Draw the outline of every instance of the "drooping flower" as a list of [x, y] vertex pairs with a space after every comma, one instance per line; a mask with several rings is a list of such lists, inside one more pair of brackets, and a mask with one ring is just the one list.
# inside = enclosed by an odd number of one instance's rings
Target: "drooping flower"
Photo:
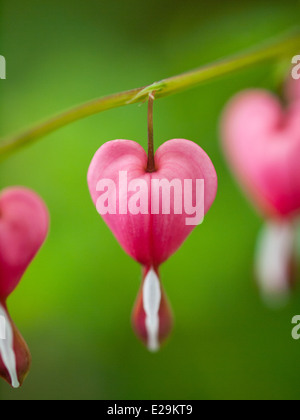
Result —
[[25, 271], [45, 240], [48, 231], [49, 219], [46, 207], [40, 198], [33, 192], [27, 189], [21, 188], [10, 188], [2, 191], [0, 195], [0, 318], [1, 324], [0, 349], [0, 376], [6, 380], [12, 387], [17, 388], [22, 384], [29, 370], [31, 362], [31, 358], [29, 350], [25, 342], [10, 317], [7, 308], [6, 300], [18, 285]]
[[[97, 151], [91, 163], [88, 173], [88, 183], [93, 202], [122, 247], [130, 256], [143, 266], [143, 283], [133, 313], [133, 326], [137, 334], [148, 346], [149, 350], [157, 350], [163, 339], [167, 337], [172, 327], [172, 316], [167, 298], [162, 288], [158, 269], [181, 245], [197, 224], [201, 221], [195, 205], [202, 197], [203, 217], [207, 212], [215, 199], [217, 188], [217, 177], [213, 164], [205, 152], [193, 142], [181, 138], [165, 142], [155, 153], [155, 171], [147, 172], [147, 155], [142, 147], [136, 142], [127, 140], [117, 140], [106, 143]], [[197, 181], [204, 181], [203, 197], [201, 193], [201, 184]], [[165, 188], [166, 194], [160, 192]]]
[[232, 169], [242, 187], [252, 202], [267, 222], [259, 240], [256, 261], [256, 275], [264, 297], [270, 302], [280, 299], [285, 299], [289, 293], [293, 279], [295, 262], [296, 224], [300, 214], [300, 172], [299, 168], [300, 152], [300, 81], [292, 81], [287, 84], [286, 94], [291, 103], [285, 108], [276, 96], [265, 90], [250, 90], [240, 93], [230, 101], [224, 113], [222, 123], [222, 136], [225, 153]]

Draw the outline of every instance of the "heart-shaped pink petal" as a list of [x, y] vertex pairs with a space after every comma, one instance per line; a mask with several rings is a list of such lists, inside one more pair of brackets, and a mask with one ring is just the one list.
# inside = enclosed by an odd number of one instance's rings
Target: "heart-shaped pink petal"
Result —
[[19, 282], [26, 269], [43, 243], [47, 235], [49, 222], [49, 217], [46, 207], [40, 198], [33, 192], [23, 188], [10, 188], [3, 191], [0, 196], [0, 301], [6, 299], [15, 288]]
[[[155, 155], [156, 172], [147, 173], [147, 156], [144, 150], [138, 143], [127, 140], [117, 140], [106, 143], [97, 151], [91, 163], [88, 173], [88, 184], [93, 201], [96, 206], [99, 198], [103, 193], [99, 184], [102, 180], [111, 180], [116, 187], [109, 192], [107, 197], [116, 201], [115, 214], [102, 214], [103, 218], [114, 234], [125, 251], [138, 262], [147, 267], [157, 267], [171, 256], [180, 246], [196, 225], [189, 225], [187, 221], [191, 216], [181, 199], [171, 195], [169, 211], [162, 210], [162, 197], [158, 198], [153, 196], [153, 182], [162, 180], [171, 182], [176, 179], [183, 187], [185, 181], [189, 180], [193, 186], [186, 198], [190, 204], [195, 204], [197, 198], [195, 185], [197, 180], [204, 180], [204, 215], [208, 211], [215, 198], [217, 189], [217, 176], [213, 164], [205, 152], [196, 144], [190, 141], [182, 139], [175, 139], [164, 143], [157, 151]], [[140, 181], [145, 205], [142, 210], [136, 215], [129, 206], [138, 190], [136, 180]], [[126, 182], [119, 177], [121, 173], [126, 175]], [[128, 186], [133, 180], [132, 191], [128, 191]], [[176, 208], [182, 206], [181, 214]], [[160, 201], [160, 207], [158, 210], [158, 201]]]
[[217, 188], [217, 177], [213, 164], [205, 152], [193, 142], [181, 138], [165, 142], [155, 153], [155, 172], [147, 172], [147, 155], [141, 146], [133, 141], [117, 140], [104, 144], [96, 153], [91, 163], [88, 173], [88, 184], [93, 201], [97, 209], [125, 251], [143, 266], [144, 273], [142, 286], [137, 299], [132, 319], [135, 332], [148, 347], [149, 351], [157, 351], [162, 341], [171, 333], [173, 320], [172, 313], [160, 281], [158, 267], [177, 250], [196, 225], [200, 223], [215, 199]]
[[300, 150], [300, 102], [296, 101], [285, 111], [278, 100], [271, 94], [262, 90], [250, 90], [237, 95], [230, 103], [224, 113], [222, 124], [222, 134], [224, 142], [224, 148], [230, 163], [241, 184], [259, 209], [267, 217], [284, 218], [298, 216], [300, 209], [300, 172], [299, 168]]

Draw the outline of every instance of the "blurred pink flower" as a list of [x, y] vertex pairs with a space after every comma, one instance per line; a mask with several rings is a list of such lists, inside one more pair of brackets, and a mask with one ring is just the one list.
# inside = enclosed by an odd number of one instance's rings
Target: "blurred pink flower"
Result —
[[293, 80], [288, 82], [286, 90], [291, 103], [284, 109], [277, 97], [265, 90], [250, 90], [240, 93], [230, 101], [225, 110], [222, 121], [221, 133], [225, 152], [229, 163], [241, 186], [259, 212], [268, 222], [260, 238], [256, 262], [256, 273], [264, 296], [268, 299], [285, 297], [288, 293], [291, 285], [295, 254], [296, 233], [295, 224], [300, 214], [300, 172], [299, 168], [300, 154], [300, 81]]
[[[100, 180], [107, 179], [112, 180], [117, 187], [118, 193], [112, 192], [117, 202], [117, 208], [114, 214], [101, 214], [104, 220], [110, 228], [123, 249], [133, 258], [144, 267], [143, 272], [143, 284], [137, 300], [133, 314], [133, 325], [137, 334], [148, 346], [149, 350], [156, 350], [161, 342], [170, 332], [172, 325], [172, 314], [159, 278], [159, 266], [169, 258], [179, 248], [195, 226], [186, 224], [186, 218], [191, 215], [184, 210], [180, 213], [174, 208], [180, 203], [176, 202], [176, 197], [170, 200], [170, 212], [163, 214], [161, 210], [153, 213], [154, 202], [152, 180], [181, 180], [183, 184], [185, 180], [204, 180], [205, 185], [204, 200], [204, 214], [208, 211], [215, 199], [217, 188], [217, 177], [213, 164], [205, 152], [197, 145], [190, 141], [182, 139], [175, 139], [164, 143], [157, 151], [155, 155], [155, 172], [147, 173], [147, 155], [142, 147], [138, 143], [127, 140], [117, 140], [106, 143], [97, 151], [91, 163], [88, 173], [88, 184], [93, 201], [98, 210], [97, 202], [101, 194], [97, 187]], [[135, 180], [143, 181], [145, 186], [146, 206], [135, 214], [127, 209], [130, 202], [138, 192], [128, 191], [128, 185], [120, 184], [119, 172], [126, 171], [128, 183]], [[192, 190], [189, 198], [195, 203], [197, 199], [195, 190]], [[124, 196], [127, 204], [124, 209]]]
[[12, 387], [18, 387], [22, 384], [24, 379], [30, 368], [31, 359], [28, 347], [8, 314], [6, 302], [7, 298], [16, 288], [28, 266], [42, 245], [47, 235], [49, 222], [48, 212], [42, 200], [32, 191], [22, 188], [10, 188], [3, 191], [0, 196], [0, 312], [4, 333], [4, 337], [0, 337], [0, 376], [4, 378]]

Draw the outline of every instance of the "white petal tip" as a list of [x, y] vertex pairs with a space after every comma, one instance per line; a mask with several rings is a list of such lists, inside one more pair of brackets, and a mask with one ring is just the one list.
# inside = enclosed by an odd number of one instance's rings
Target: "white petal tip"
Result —
[[4, 337], [0, 339], [0, 354], [2, 361], [6, 368], [10, 376], [11, 382], [11, 386], [14, 388], [19, 388], [20, 384], [18, 380], [16, 365], [16, 357], [13, 346], [14, 335], [12, 326], [6, 311], [4, 307], [0, 303], [0, 315], [4, 321], [5, 328], [5, 332]]
[[155, 344], [148, 344], [147, 349], [148, 347], [149, 352], [153, 353], [157, 353], [160, 349], [160, 347], [158, 343], [153, 343]]
[[281, 309], [288, 305], [289, 301], [290, 301], [291, 293], [288, 291], [283, 291], [277, 292], [277, 293], [273, 291], [273, 293], [269, 291], [262, 291], [261, 294], [261, 298], [264, 304], [271, 309], [278, 310], [276, 309]]
[[148, 350], [151, 352], [157, 352], [159, 349], [159, 312], [161, 301], [161, 291], [160, 282], [158, 277], [154, 269], [150, 269], [146, 277], [144, 282], [143, 293], [143, 304], [144, 310], [146, 314], [146, 327], [148, 339]]
[[20, 388], [20, 383], [17, 381], [15, 381], [11, 384], [14, 389], [16, 389]]
[[291, 280], [291, 274], [290, 270], [295, 252], [295, 231], [293, 227], [290, 223], [278, 223], [270, 222], [264, 228], [259, 239], [256, 258], [256, 272], [258, 283], [260, 287], [263, 301], [269, 306], [274, 308], [283, 306], [287, 303], [290, 296]]

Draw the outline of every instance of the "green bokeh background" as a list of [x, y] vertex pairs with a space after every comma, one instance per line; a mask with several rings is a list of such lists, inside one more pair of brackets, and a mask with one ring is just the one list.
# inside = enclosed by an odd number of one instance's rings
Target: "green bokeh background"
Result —
[[[140, 285], [140, 267], [124, 253], [92, 205], [86, 182], [87, 169], [94, 153], [104, 142], [118, 138], [133, 139], [146, 147], [147, 133], [147, 105], [133, 105], [103, 113], [75, 123], [20, 151], [0, 165], [1, 188], [12, 185], [24, 185], [37, 191], [47, 203], [51, 216], [51, 230], [47, 241], [8, 303], [11, 314], [31, 349], [33, 360], [32, 370], [22, 389], [14, 391], [0, 381], [0, 399], [298, 399], [300, 395], [300, 343], [291, 339], [291, 318], [300, 312], [300, 295], [298, 290], [286, 308], [274, 312], [263, 305], [253, 278], [253, 255], [256, 240], [262, 221], [245, 199], [230, 174], [221, 152], [218, 130], [220, 114], [227, 100], [239, 90], [250, 87], [275, 88], [276, 64], [264, 64], [206, 84], [201, 87], [155, 102], [155, 146], [169, 139], [181, 137], [195, 141], [207, 151], [214, 163], [219, 177], [218, 196], [203, 225], [197, 228], [184, 245], [162, 268], [162, 279], [176, 316], [175, 329], [169, 341], [158, 354], [149, 354], [136, 338], [130, 326], [131, 311]], [[59, 111], [93, 98], [151, 83], [207, 63], [261, 42], [297, 24], [300, 16], [300, 1], [256, 1], [128, 0], [124, 1], [44, 0], [2, 0], [0, 13], [1, 29], [0, 52], [7, 59], [7, 81], [0, 81], [0, 134], [4, 135], [17, 131]]]

